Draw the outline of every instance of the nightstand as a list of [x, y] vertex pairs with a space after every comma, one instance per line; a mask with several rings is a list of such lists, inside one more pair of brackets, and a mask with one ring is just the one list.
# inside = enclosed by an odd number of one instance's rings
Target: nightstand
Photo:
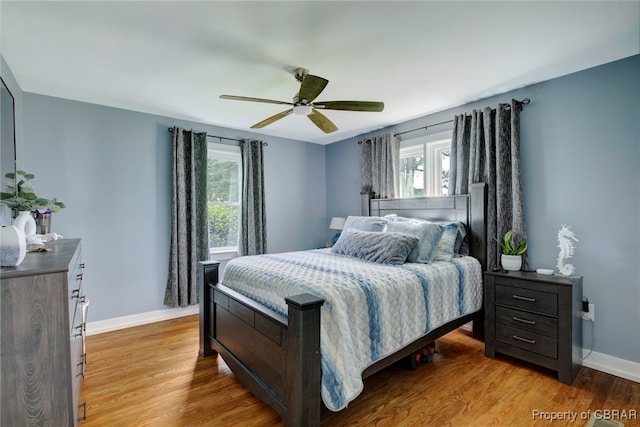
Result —
[[581, 319], [582, 277], [545, 276], [534, 272], [512, 271], [508, 272], [485, 272], [484, 302], [485, 312], [485, 356], [495, 358], [497, 352], [523, 360], [557, 371], [559, 381], [572, 385], [582, 366], [582, 326]]

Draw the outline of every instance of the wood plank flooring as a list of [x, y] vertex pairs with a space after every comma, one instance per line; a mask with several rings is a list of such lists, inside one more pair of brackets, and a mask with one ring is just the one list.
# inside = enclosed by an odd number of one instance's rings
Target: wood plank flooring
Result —
[[[484, 358], [484, 344], [475, 340], [464, 330], [457, 330], [437, 341], [438, 353], [433, 363], [423, 364], [414, 372], [402, 366], [393, 366], [366, 380], [364, 392], [342, 412], [324, 411], [322, 426], [585, 426], [588, 422], [580, 418], [596, 411], [612, 410], [636, 411], [635, 419], [619, 419], [626, 426], [640, 426], [640, 384], [584, 367], [572, 388], [559, 382], [553, 372], [503, 356], [495, 360]], [[284, 426], [274, 411], [254, 397], [238, 382], [220, 357], [201, 358], [198, 354], [198, 316], [181, 318], [87, 337], [88, 362], [81, 398], [87, 401], [87, 420], [81, 422], [80, 427], [139, 426]], [[548, 420], [552, 413], [576, 415], [576, 420]]]

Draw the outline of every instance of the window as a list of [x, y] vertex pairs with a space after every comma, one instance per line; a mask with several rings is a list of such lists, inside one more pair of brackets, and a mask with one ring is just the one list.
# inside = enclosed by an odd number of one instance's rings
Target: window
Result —
[[[449, 173], [450, 137], [445, 137], [442, 133], [427, 139], [419, 138], [403, 141], [400, 151], [400, 197], [415, 197], [448, 195]], [[435, 139], [433, 137], [440, 137]]]
[[241, 202], [241, 161], [240, 148], [223, 144], [209, 143], [208, 148], [207, 177], [208, 215], [209, 227], [209, 241], [210, 253], [236, 252], [238, 247]]

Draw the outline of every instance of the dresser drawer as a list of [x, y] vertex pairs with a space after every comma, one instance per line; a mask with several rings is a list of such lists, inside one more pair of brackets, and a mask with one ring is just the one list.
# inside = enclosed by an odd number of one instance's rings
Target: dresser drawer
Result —
[[497, 341], [516, 347], [531, 351], [551, 358], [557, 358], [558, 350], [557, 340], [537, 334], [533, 334], [523, 330], [496, 324], [495, 336]]
[[557, 339], [558, 335], [558, 319], [556, 318], [498, 306], [496, 308], [496, 325], [518, 329], [533, 334], [539, 334], [550, 338]]
[[499, 305], [532, 311], [533, 312], [557, 316], [558, 312], [558, 305], [557, 294], [553, 293], [540, 291], [501, 284], [495, 284], [495, 303]]

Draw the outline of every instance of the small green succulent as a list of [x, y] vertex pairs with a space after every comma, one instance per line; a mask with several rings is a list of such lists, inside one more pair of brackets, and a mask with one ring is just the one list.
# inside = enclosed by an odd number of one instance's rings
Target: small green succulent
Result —
[[509, 230], [505, 235], [503, 241], [501, 241], [496, 238], [494, 238], [501, 248], [503, 254], [508, 255], [522, 255], [527, 249], [527, 244], [526, 240], [521, 241], [516, 245], [513, 239], [513, 230]]

